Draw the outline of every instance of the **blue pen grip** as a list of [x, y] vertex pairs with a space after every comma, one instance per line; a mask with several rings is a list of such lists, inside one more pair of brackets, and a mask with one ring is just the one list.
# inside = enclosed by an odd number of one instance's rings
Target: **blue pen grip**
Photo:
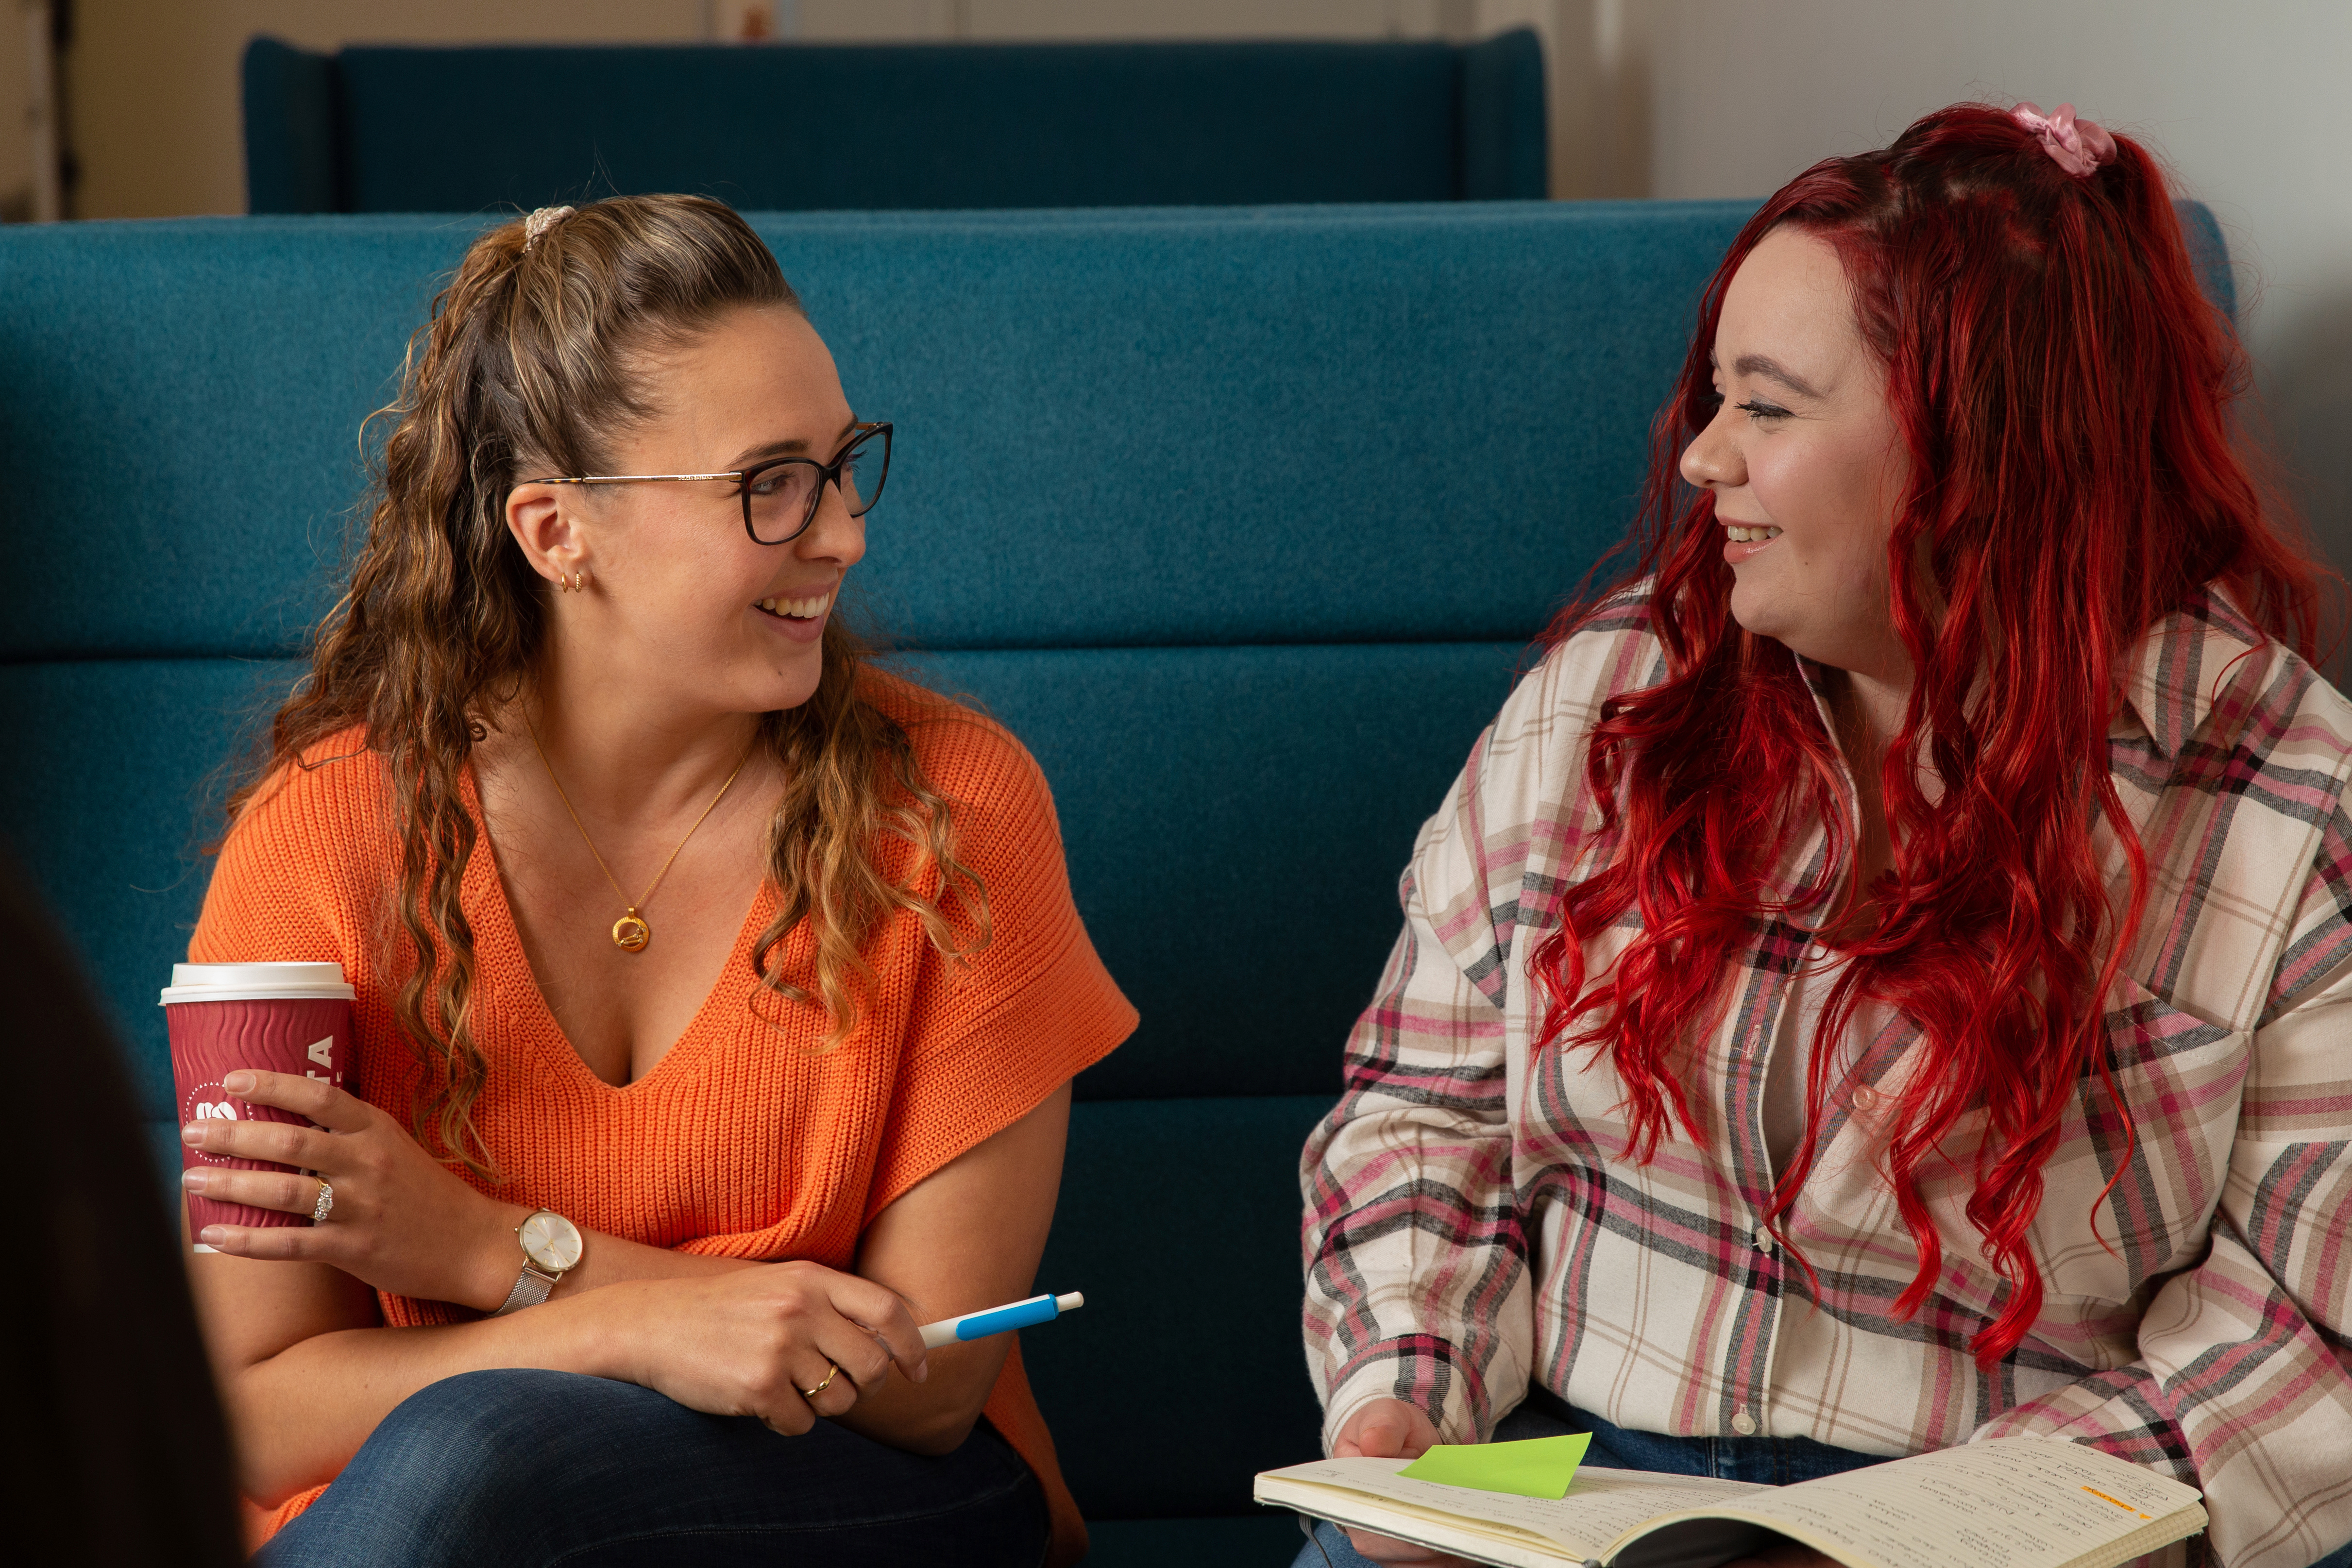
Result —
[[1054, 1320], [1060, 1311], [1053, 1295], [1047, 1294], [1005, 1307], [965, 1317], [957, 1322], [955, 1338], [960, 1341], [969, 1341]]

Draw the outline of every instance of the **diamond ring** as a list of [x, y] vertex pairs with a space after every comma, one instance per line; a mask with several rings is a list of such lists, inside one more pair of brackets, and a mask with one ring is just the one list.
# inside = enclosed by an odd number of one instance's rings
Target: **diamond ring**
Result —
[[328, 1218], [333, 1206], [333, 1188], [324, 1178], [313, 1178], [318, 1180], [319, 1190], [311, 1218], [314, 1223], [323, 1222]]

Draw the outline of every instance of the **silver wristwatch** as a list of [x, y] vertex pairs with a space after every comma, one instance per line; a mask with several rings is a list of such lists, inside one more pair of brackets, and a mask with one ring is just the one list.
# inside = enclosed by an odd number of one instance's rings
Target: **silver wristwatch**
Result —
[[580, 1262], [584, 1243], [573, 1223], [553, 1210], [542, 1208], [532, 1213], [516, 1228], [525, 1260], [510, 1294], [492, 1315], [501, 1315], [523, 1308], [544, 1303], [562, 1276]]

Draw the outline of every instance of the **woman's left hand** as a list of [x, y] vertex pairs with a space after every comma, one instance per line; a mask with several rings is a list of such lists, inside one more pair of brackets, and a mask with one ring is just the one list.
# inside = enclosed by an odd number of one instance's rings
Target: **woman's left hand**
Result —
[[183, 1126], [183, 1144], [206, 1154], [298, 1166], [297, 1172], [248, 1171], [200, 1166], [183, 1174], [183, 1188], [210, 1199], [310, 1216], [318, 1203], [320, 1179], [332, 1186], [331, 1214], [317, 1225], [277, 1227], [206, 1226], [196, 1239], [220, 1252], [247, 1258], [326, 1262], [387, 1293], [492, 1309], [504, 1299], [520, 1255], [517, 1244], [502, 1233], [526, 1212], [522, 1205], [501, 1205], [477, 1191], [425, 1153], [405, 1129], [382, 1111], [323, 1082], [292, 1074], [244, 1070], [226, 1074], [221, 1086], [242, 1100], [305, 1116], [319, 1126], [259, 1121], [203, 1120]]

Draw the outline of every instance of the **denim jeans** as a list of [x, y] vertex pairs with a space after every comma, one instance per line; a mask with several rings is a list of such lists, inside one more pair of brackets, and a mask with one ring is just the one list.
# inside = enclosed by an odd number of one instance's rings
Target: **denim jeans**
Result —
[[635, 1385], [565, 1373], [511, 1370], [467, 1373], [413, 1395], [388, 1416], [331, 1487], [255, 1559], [264, 1568], [660, 1568], [782, 1563], [881, 1568], [910, 1563], [1037, 1568], [1046, 1551], [1048, 1526], [1042, 1488], [1024, 1462], [984, 1421], [953, 1454], [928, 1458], [869, 1440], [824, 1419], [801, 1437], [780, 1437], [751, 1418], [709, 1416]]
[[[1509, 1441], [1588, 1430], [1593, 1436], [1582, 1465], [1784, 1485], [1839, 1473], [1882, 1461], [1882, 1457], [1842, 1449], [1802, 1437], [1684, 1437], [1621, 1427], [1588, 1413], [1573, 1409], [1546, 1390], [1537, 1387], [1523, 1405], [1499, 1424], [1494, 1440]], [[1343, 1530], [1323, 1521], [1293, 1561], [1295, 1568], [1380, 1568], [1352, 1549]]]

